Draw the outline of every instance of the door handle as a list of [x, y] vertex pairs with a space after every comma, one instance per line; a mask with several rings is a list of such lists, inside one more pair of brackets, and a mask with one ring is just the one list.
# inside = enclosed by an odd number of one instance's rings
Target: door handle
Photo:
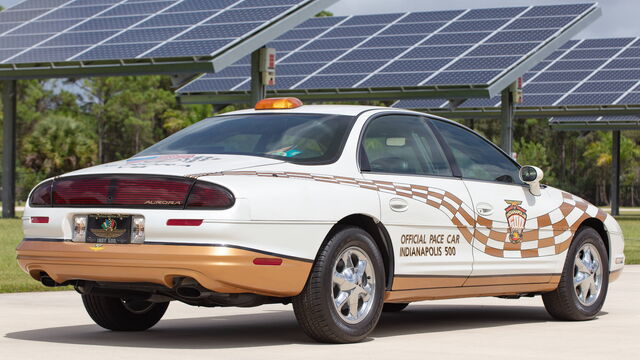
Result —
[[476, 210], [479, 215], [487, 216], [492, 214], [493, 212], [493, 208], [490, 204], [486, 203], [480, 203], [476, 205]]
[[393, 198], [389, 201], [389, 205], [391, 209], [392, 210], [398, 212], [402, 212], [406, 211], [408, 207], [408, 203], [406, 200], [399, 198]]

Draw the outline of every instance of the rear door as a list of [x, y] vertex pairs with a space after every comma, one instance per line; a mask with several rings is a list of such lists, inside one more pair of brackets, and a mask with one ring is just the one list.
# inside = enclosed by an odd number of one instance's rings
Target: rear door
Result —
[[469, 242], [473, 229], [470, 207], [463, 208], [472, 202], [462, 180], [456, 177], [435, 134], [424, 118], [418, 116], [393, 114], [378, 116], [370, 120], [363, 130], [360, 151], [360, 165], [364, 177], [372, 181], [372, 186], [379, 188], [381, 219], [392, 239], [395, 262], [394, 290], [461, 286], [472, 271], [473, 253]]
[[471, 279], [464, 285], [493, 285], [528, 282], [547, 282], [558, 260], [556, 242], [563, 239], [554, 236], [549, 214], [552, 210], [560, 207], [562, 199], [552, 194], [551, 189], [543, 188], [540, 196], [531, 195], [528, 187], [519, 178], [519, 165], [488, 141], [467, 129], [449, 122], [432, 120], [450, 148], [460, 170], [473, 202], [474, 215], [476, 223], [473, 242], [474, 252], [474, 268]]

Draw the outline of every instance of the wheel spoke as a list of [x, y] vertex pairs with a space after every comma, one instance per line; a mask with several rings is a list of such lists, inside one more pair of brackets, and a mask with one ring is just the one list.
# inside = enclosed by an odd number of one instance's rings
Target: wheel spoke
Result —
[[590, 293], [593, 295], [597, 294], [597, 288], [596, 283], [594, 277], [590, 277], [589, 286]]
[[358, 315], [358, 301], [359, 297], [357, 292], [353, 291], [350, 295], [348, 301], [349, 299], [349, 312], [350, 316], [354, 319], [357, 319]]
[[584, 273], [589, 273], [589, 268], [587, 264], [585, 264], [584, 260], [580, 259], [576, 259], [576, 263], [575, 261], [576, 267], [577, 267], [579, 272]]
[[350, 269], [354, 267], [354, 265], [352, 261], [351, 253], [352, 252], [348, 251], [343, 254], [342, 259], [343, 262], [345, 267], [346, 268]]
[[588, 272], [578, 272], [574, 277], [574, 285], [576, 285], [576, 286], [583, 282], [587, 279], [589, 278], [589, 276]]
[[343, 307], [346, 303], [349, 298], [349, 294], [347, 292], [341, 291], [338, 295], [334, 300], [335, 305], [337, 309], [342, 309]]
[[580, 289], [580, 292], [579, 297], [582, 301], [586, 301], [586, 297], [588, 292], [589, 287], [589, 283], [588, 279], [590, 278], [587, 278], [578, 285]]
[[367, 264], [366, 260], [360, 260], [357, 265], [356, 269], [355, 270], [356, 276], [356, 280], [358, 281], [362, 281], [365, 273]]
[[361, 288], [362, 290], [362, 297], [365, 302], [370, 300], [371, 298], [372, 288], [370, 284], [368, 284]]
[[591, 250], [588, 248], [587, 248], [584, 250], [583, 261], [587, 267], [588, 268], [590, 268], [592, 261], [593, 261], [592, 258]]

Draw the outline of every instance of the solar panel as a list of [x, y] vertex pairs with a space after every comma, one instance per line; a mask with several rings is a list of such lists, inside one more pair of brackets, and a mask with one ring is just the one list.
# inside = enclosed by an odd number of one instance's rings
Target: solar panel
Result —
[[[296, 90], [305, 96], [312, 91], [363, 89], [398, 87], [451, 87], [484, 88], [494, 95], [503, 89], [494, 89], [493, 85], [502, 85], [505, 79], [512, 81], [537, 63], [566, 41], [583, 25], [600, 14], [596, 4], [562, 5], [384, 14], [345, 16], [310, 19], [267, 45], [278, 51], [277, 84], [268, 89], [273, 93], [295, 94]], [[244, 59], [241, 63], [235, 64], [233, 72], [205, 75], [177, 91], [183, 95], [220, 92], [246, 94], [250, 87], [250, 68], [248, 59]], [[210, 101], [218, 101], [212, 96]]]
[[[0, 13], [0, 76], [8, 76], [3, 71], [15, 73], [18, 68], [34, 67], [55, 63], [58, 68], [68, 62], [90, 64], [94, 61], [115, 60], [147, 60], [182, 59], [186, 61], [210, 60], [254, 38], [253, 49], [245, 49], [243, 56], [303, 21], [337, 0], [27, 0]], [[241, 56], [237, 56], [230, 62], [235, 62]]]
[[[546, 59], [525, 75], [523, 107], [532, 106], [632, 105], [640, 105], [640, 38], [612, 38], [608, 39], [588, 39], [572, 41]], [[402, 100], [393, 105], [399, 108], [428, 109], [447, 108], [444, 100], [435, 107], [432, 101], [410, 100]], [[482, 107], [495, 108], [500, 106], [500, 99], [497, 97], [481, 104], [469, 101], [464, 103], [459, 109]]]
[[555, 117], [550, 119], [550, 124], [556, 127], [568, 130], [621, 130], [629, 129], [636, 130], [640, 127], [640, 116], [626, 116], [569, 116]]

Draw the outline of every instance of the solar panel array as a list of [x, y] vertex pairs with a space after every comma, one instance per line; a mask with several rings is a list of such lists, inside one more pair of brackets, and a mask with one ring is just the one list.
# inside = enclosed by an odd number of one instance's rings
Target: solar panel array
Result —
[[[561, 33], [595, 8], [595, 4], [562, 5], [443, 11], [331, 17], [310, 19], [268, 45], [278, 51], [277, 83], [274, 89], [318, 89], [365, 88], [414, 86], [491, 84], [511, 68], [539, 50], [548, 40]], [[180, 94], [224, 91], [247, 91], [250, 86], [250, 60], [246, 58], [220, 73], [206, 75], [179, 90]]]
[[148, 59], [205, 56], [211, 56], [219, 53], [312, 0], [28, 0], [0, 13], [0, 64], [42, 63], [115, 59]]
[[[520, 106], [625, 105], [640, 105], [640, 38], [610, 38], [601, 39], [572, 40], [567, 43], [524, 75], [524, 103]], [[394, 107], [420, 109], [446, 108], [446, 102], [442, 100], [403, 100], [396, 103]], [[500, 98], [491, 99], [471, 99], [464, 103], [460, 108], [495, 107], [500, 106]], [[582, 121], [586, 118], [574, 118], [574, 121]]]

